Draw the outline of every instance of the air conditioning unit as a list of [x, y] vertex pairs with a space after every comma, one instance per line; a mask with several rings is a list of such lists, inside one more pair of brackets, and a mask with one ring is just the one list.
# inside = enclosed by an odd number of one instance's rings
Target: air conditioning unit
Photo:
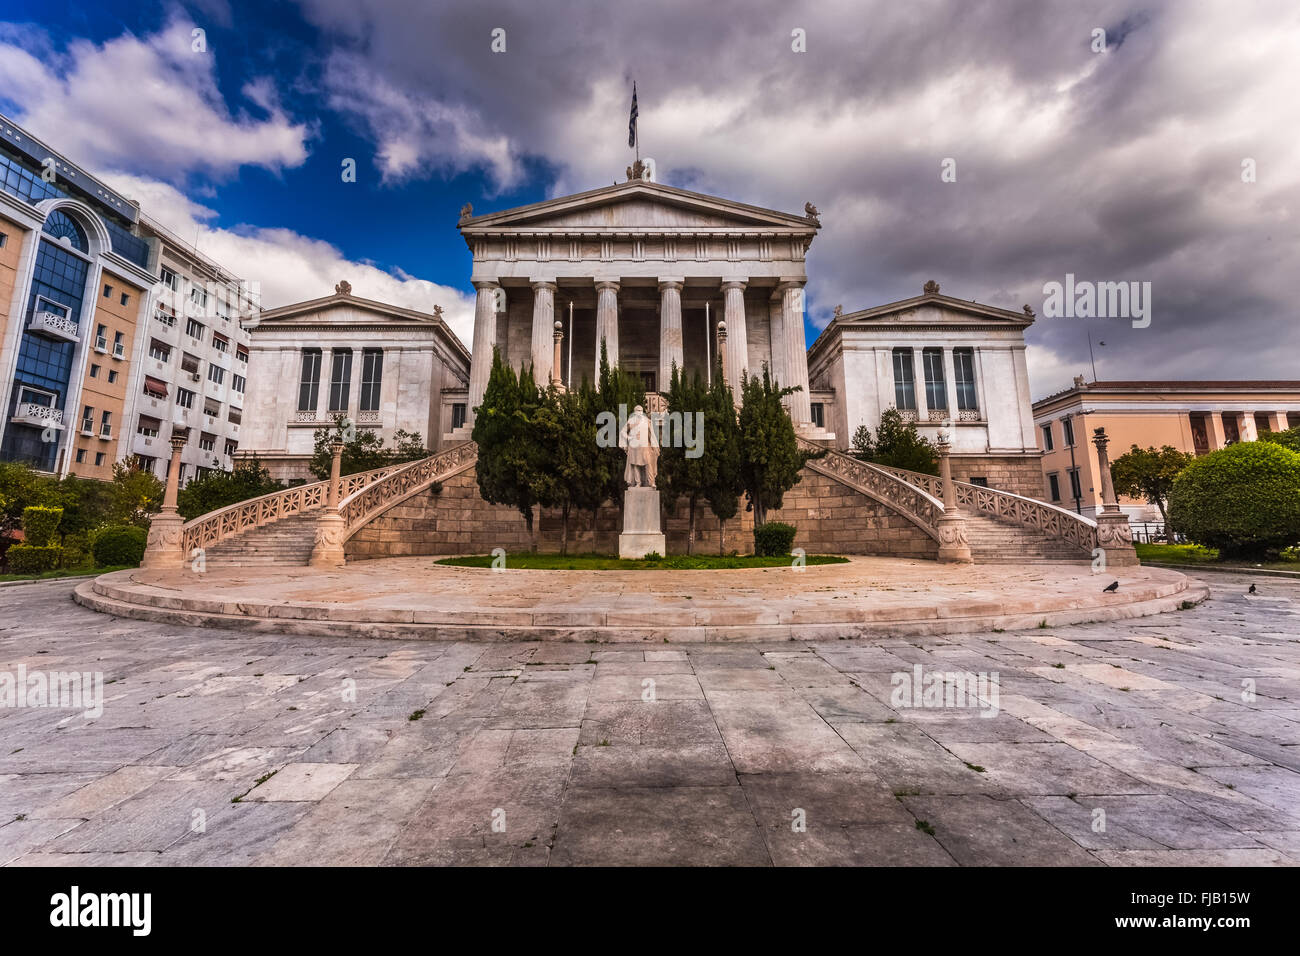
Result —
[[197, 372], [193, 372], [195, 373], [191, 373], [191, 379], [195, 382], [201, 382], [201, 374]]

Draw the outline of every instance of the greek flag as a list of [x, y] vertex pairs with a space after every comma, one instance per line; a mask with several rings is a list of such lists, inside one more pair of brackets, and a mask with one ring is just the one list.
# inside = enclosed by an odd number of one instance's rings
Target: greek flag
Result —
[[628, 147], [634, 147], [637, 143], [637, 121], [639, 112], [637, 103], [636, 86], [634, 81], [633, 97], [632, 95], [629, 123], [629, 134]]

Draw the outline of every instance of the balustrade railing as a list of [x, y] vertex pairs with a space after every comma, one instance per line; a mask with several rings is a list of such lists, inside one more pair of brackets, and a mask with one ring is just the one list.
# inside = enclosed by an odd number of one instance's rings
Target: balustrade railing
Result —
[[346, 538], [397, 503], [472, 464], [477, 458], [477, 445], [472, 442], [463, 442], [430, 457], [402, 465], [381, 478], [352, 491], [347, 491], [337, 507], [343, 519]]
[[807, 451], [827, 451], [823, 457], [808, 461], [807, 467], [836, 479], [886, 504], [902, 514], [935, 539], [939, 540], [938, 521], [943, 512], [941, 488], [937, 493], [925, 486], [908, 480], [911, 473], [902, 473], [834, 451], [828, 451], [816, 444], [801, 438], [798, 444]]

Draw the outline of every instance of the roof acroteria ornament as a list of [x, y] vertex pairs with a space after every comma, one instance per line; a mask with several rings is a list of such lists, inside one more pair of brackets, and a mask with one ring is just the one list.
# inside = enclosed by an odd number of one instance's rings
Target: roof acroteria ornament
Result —
[[351, 295], [352, 291], [352, 287], [348, 281], [343, 280], [335, 285], [335, 293], [338, 295]]

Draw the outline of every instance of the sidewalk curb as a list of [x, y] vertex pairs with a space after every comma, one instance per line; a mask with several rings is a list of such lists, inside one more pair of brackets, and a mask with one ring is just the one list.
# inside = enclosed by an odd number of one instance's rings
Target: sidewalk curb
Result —
[[1248, 574], [1286, 578], [1300, 579], [1300, 571], [1284, 571], [1280, 570], [1230, 567], [1223, 567], [1211, 565], [1201, 565], [1147, 562], [1140, 562], [1145, 567], [1153, 567], [1180, 571], [1186, 574], [1193, 575], [1203, 570], [1215, 573], [1225, 573]]

